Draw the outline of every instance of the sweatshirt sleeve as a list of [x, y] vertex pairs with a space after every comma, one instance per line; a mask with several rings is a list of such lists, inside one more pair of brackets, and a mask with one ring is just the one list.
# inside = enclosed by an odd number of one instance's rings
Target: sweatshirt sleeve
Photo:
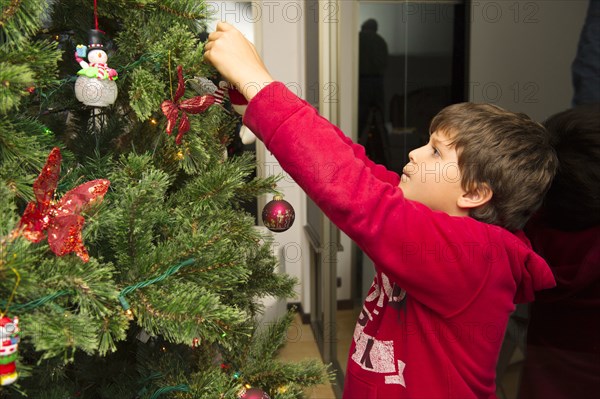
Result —
[[366, 155], [366, 151], [364, 147], [355, 143], [348, 137], [336, 126], [332, 125], [333, 128], [343, 142], [351, 147], [355, 156], [367, 166], [373, 174], [373, 176], [384, 182], [397, 186], [400, 182], [400, 176], [396, 173], [389, 170], [382, 165], [377, 164], [371, 160]]
[[[432, 211], [422, 204], [404, 199], [402, 190], [398, 187], [399, 177], [367, 159], [363, 148], [353, 143], [331, 123], [319, 115], [313, 107], [290, 92], [282, 83], [274, 82], [261, 90], [251, 101], [244, 116], [244, 123], [259, 137], [278, 160], [282, 167], [333, 222], [362, 248], [374, 262], [377, 268], [416, 299], [438, 312], [447, 315], [458, 311], [471, 301], [483, 285], [489, 271], [490, 262], [476, 262], [481, 244], [470, 239], [475, 235], [483, 235], [478, 223], [468, 223], [469, 218], [455, 218], [443, 213]], [[473, 260], [480, 266], [472, 267]]]

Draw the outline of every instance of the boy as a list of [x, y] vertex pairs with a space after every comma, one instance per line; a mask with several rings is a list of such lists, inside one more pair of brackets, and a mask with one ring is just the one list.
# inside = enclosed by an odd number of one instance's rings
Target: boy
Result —
[[[552, 287], [555, 281], [546, 263], [532, 251], [521, 234], [516, 232], [538, 206], [556, 169], [556, 158], [549, 144], [543, 127], [523, 115], [514, 114], [489, 105], [457, 104], [443, 110], [432, 122], [430, 143], [409, 153], [410, 160], [401, 177], [368, 160], [362, 147], [354, 144], [314, 109], [272, 78], [251, 44], [229, 24], [219, 23], [206, 44], [205, 57], [250, 101], [243, 121], [265, 144], [285, 169], [336, 225], [353, 239], [374, 262], [377, 273], [357, 323], [349, 356], [344, 391], [344, 399], [405, 398], [492, 398], [495, 394], [495, 366], [509, 315], [514, 309], [514, 302], [531, 301], [535, 290]], [[335, 163], [335, 172], [325, 178], [313, 175], [314, 166]]]

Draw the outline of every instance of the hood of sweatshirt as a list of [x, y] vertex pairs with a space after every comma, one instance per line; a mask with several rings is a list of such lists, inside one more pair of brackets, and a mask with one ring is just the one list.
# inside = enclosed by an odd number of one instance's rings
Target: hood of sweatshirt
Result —
[[541, 292], [537, 299], [544, 302], [565, 301], [581, 304], [586, 303], [600, 305], [600, 225], [581, 231], [563, 231], [540, 225], [529, 227], [527, 232], [531, 240], [534, 250], [542, 256], [548, 263], [553, 273], [557, 283], [555, 288]]

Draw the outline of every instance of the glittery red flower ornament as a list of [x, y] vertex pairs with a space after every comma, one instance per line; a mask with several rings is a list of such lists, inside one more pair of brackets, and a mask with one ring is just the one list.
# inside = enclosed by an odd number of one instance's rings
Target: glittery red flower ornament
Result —
[[69, 191], [58, 201], [53, 200], [60, 172], [61, 155], [59, 147], [55, 147], [51, 152], [40, 174], [34, 183], [33, 188], [36, 201], [28, 204], [20, 221], [18, 232], [30, 241], [38, 243], [47, 236], [50, 248], [56, 255], [61, 256], [74, 251], [85, 263], [89, 260], [89, 256], [83, 244], [81, 232], [85, 220], [79, 213], [93, 203], [101, 200], [106, 193], [110, 184], [109, 180], [99, 179], [87, 182]]
[[204, 112], [209, 107], [217, 101], [215, 97], [209, 94], [195, 97], [179, 102], [185, 91], [185, 85], [183, 77], [182, 66], [177, 66], [178, 80], [178, 86], [173, 101], [169, 100], [163, 101], [161, 105], [162, 110], [167, 119], [166, 133], [170, 136], [177, 123], [181, 110], [181, 117], [177, 126], [178, 133], [176, 137], [176, 144], [181, 144], [183, 136], [190, 128], [190, 123], [187, 113], [196, 114]]

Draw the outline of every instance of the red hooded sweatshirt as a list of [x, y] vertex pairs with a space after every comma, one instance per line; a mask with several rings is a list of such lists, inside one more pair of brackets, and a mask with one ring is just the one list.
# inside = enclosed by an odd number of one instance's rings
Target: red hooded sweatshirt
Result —
[[288, 90], [282, 83], [274, 82], [260, 91], [249, 104], [243, 121], [266, 145], [283, 167], [336, 225], [358, 244], [375, 264], [376, 276], [357, 322], [349, 355], [344, 391], [344, 399], [405, 398], [489, 398], [495, 397], [495, 367], [509, 316], [514, 309], [514, 303], [533, 300], [533, 291], [554, 286], [554, 279], [546, 263], [533, 252], [525, 240], [500, 227], [479, 222], [469, 217], [454, 217], [406, 199], [398, 185], [401, 177], [366, 159], [364, 148], [352, 143], [340, 130], [318, 114], [315, 109]]

